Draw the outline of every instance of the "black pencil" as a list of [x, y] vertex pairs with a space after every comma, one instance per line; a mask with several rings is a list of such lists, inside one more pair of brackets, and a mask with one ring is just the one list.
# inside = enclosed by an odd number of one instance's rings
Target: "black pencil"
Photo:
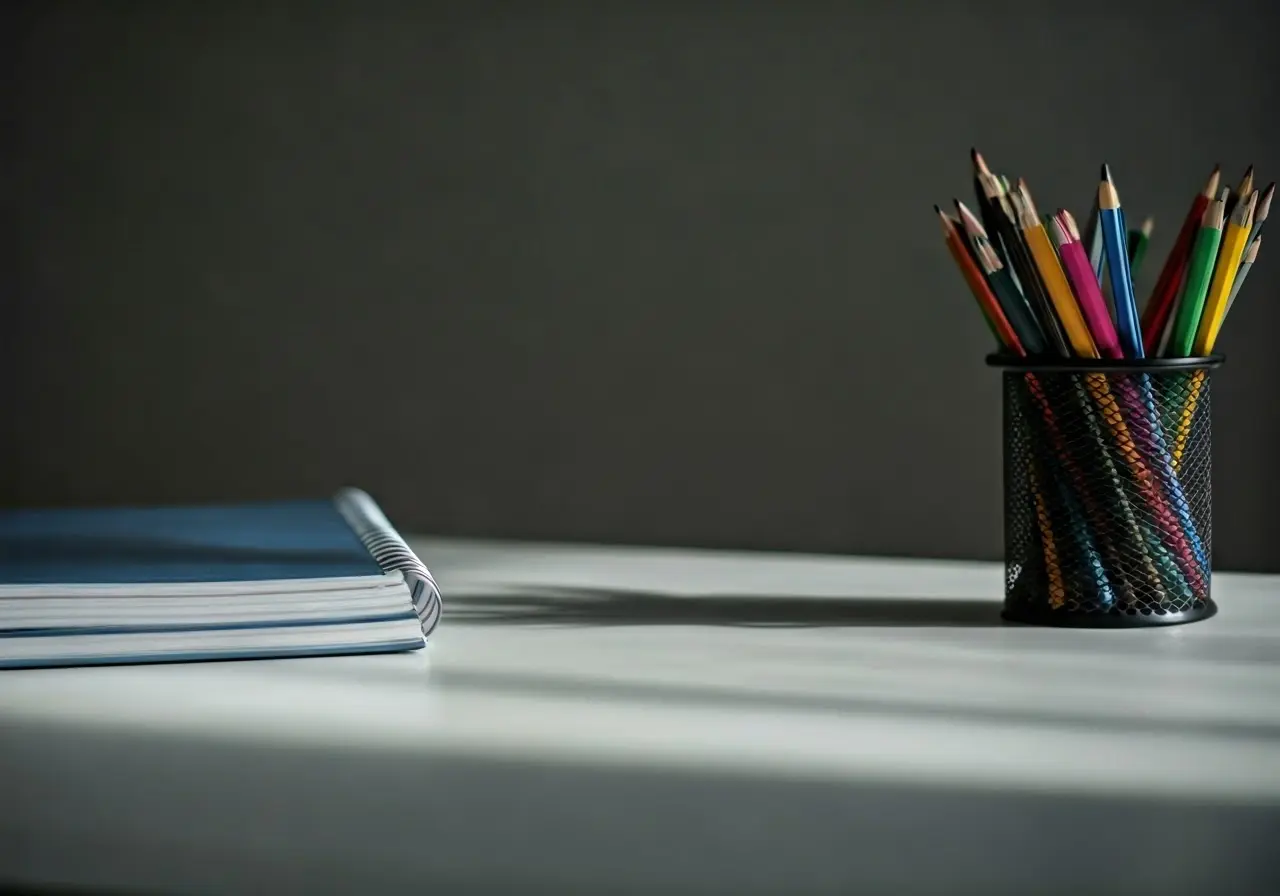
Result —
[[1046, 289], [1035, 266], [1033, 259], [1017, 225], [1015, 216], [999, 179], [993, 176], [981, 178], [985, 194], [993, 209], [994, 226], [1008, 252], [1008, 260], [1046, 338], [1053, 353], [1066, 358], [1071, 355], [1059, 322]]

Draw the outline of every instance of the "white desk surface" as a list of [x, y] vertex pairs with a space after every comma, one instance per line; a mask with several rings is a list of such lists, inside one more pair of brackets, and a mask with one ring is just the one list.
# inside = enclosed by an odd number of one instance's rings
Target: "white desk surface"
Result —
[[1280, 577], [1219, 574], [1212, 587], [1222, 612], [1207, 622], [1153, 630], [1069, 631], [1003, 625], [998, 617], [1002, 570], [994, 564], [422, 540], [414, 542], [446, 594], [445, 617], [426, 652], [378, 657], [4, 673], [0, 678], [0, 881], [176, 891], [753, 893], [934, 892], [1247, 892], [1280, 874], [1273, 838], [1280, 830]]

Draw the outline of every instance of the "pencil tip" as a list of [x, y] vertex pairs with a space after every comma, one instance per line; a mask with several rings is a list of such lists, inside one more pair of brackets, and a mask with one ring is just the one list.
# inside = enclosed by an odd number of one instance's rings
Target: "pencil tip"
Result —
[[1271, 204], [1275, 193], [1276, 183], [1273, 181], [1263, 192], [1257, 206], [1256, 215], [1256, 220], [1260, 222], [1268, 217]]
[[1140, 231], [1144, 234], [1148, 236], [1153, 232], [1154, 224], [1154, 220], [1152, 216], [1149, 216], [1145, 218], [1140, 226]]
[[1258, 234], [1247, 247], [1242, 258], [1242, 264], [1253, 264], [1256, 260], [1259, 251], [1262, 238], [1261, 234]]
[[1221, 166], [1216, 164], [1204, 188], [1203, 195], [1211, 199], [1216, 195], [1221, 178]]
[[1103, 163], [1101, 167], [1101, 179], [1107, 182], [1111, 182], [1112, 179], [1108, 163]]

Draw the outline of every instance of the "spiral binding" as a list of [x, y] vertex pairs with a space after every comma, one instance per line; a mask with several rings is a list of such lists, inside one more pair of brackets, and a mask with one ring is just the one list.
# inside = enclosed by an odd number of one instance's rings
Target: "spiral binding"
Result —
[[437, 584], [429, 571], [394, 528], [371, 497], [363, 491], [355, 488], [343, 488], [334, 498], [337, 509], [378, 564], [386, 571], [397, 570], [402, 572], [411, 590], [413, 605], [425, 637], [430, 635], [438, 623], [442, 608], [441, 596]]

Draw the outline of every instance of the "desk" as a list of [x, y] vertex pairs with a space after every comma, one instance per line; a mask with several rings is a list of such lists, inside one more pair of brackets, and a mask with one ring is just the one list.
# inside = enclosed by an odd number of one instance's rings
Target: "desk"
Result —
[[414, 542], [446, 592], [446, 616], [428, 649], [418, 654], [361, 658], [4, 673], [0, 678], [0, 881], [192, 892], [639, 893], [1247, 893], [1280, 870], [1280, 577], [1215, 576], [1219, 617], [1189, 626], [1143, 631], [1062, 631], [1002, 625], [997, 618], [1002, 570], [994, 564], [425, 540]]

